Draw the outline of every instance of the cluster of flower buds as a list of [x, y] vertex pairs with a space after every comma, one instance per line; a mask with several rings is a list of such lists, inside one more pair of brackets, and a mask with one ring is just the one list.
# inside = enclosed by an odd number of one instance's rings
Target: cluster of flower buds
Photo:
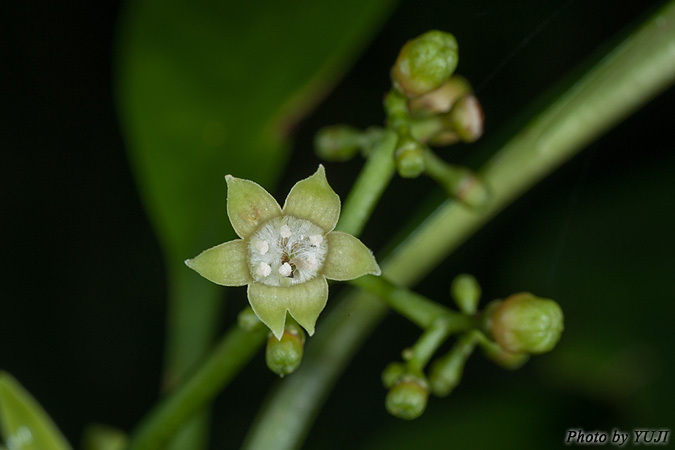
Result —
[[[404, 44], [391, 70], [392, 89], [383, 97], [387, 128], [397, 136], [393, 153], [396, 169], [402, 178], [416, 178], [424, 174], [434, 179], [449, 196], [472, 208], [481, 208], [489, 202], [489, 192], [481, 179], [468, 168], [449, 164], [434, 154], [428, 146], [441, 147], [463, 142], [468, 143], [476, 141], [483, 133], [483, 112], [469, 82], [464, 78], [454, 74], [458, 61], [458, 48], [455, 36], [434, 29]], [[368, 156], [369, 151], [385, 139], [385, 131], [381, 128], [372, 128], [362, 131], [346, 125], [337, 125], [320, 129], [315, 139], [315, 146], [318, 156], [328, 161], [346, 161], [360, 152]]]
[[[513, 294], [504, 300], [494, 301], [488, 304], [483, 311], [477, 311], [482, 289], [472, 275], [463, 274], [456, 277], [451, 284], [450, 293], [460, 312], [446, 310], [445, 318], [439, 317], [431, 323], [415, 345], [403, 352], [404, 362], [395, 362], [388, 365], [382, 375], [384, 386], [389, 389], [386, 400], [386, 408], [392, 415], [404, 419], [414, 419], [423, 413], [430, 393], [441, 398], [450, 394], [461, 382], [465, 365], [477, 345], [486, 356], [504, 368], [513, 369], [521, 367], [529, 358], [531, 354], [538, 354], [552, 350], [559, 340], [563, 329], [563, 315], [560, 307], [555, 301], [536, 297], [528, 293]], [[422, 371], [431, 357], [453, 331], [459, 334], [451, 349], [430, 364], [428, 379]]]

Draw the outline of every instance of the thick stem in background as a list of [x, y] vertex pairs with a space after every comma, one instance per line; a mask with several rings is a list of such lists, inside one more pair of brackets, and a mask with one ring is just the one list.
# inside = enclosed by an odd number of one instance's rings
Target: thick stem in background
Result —
[[[221, 310], [222, 299], [223, 295], [216, 285], [205, 282], [188, 271], [181, 264], [170, 268], [169, 300], [168, 305], [166, 358], [164, 370], [163, 391], [170, 391], [182, 382], [187, 374], [205, 355], [213, 344], [217, 328], [218, 314], [213, 313]], [[186, 446], [196, 449], [206, 448], [209, 425], [209, 414], [205, 411], [184, 423], [167, 450], [180, 450]], [[195, 309], [193, 299], [199, 298], [201, 307]]]
[[176, 389], [161, 402], [151, 412], [141, 423], [133, 435], [128, 450], [157, 450], [165, 448], [166, 443], [180, 426], [181, 431], [186, 420], [193, 418], [195, 413], [203, 408], [239, 371], [257, 352], [264, 343], [269, 331], [266, 327], [262, 326], [248, 332], [235, 324], [221, 341], [207, 360]]
[[[415, 284], [439, 262], [490, 219], [525, 191], [596, 138], [671, 84], [675, 76], [675, 2], [670, 2], [600, 61], [495, 154], [482, 171], [483, 178], [494, 194], [491, 205], [479, 213], [471, 211], [454, 202], [445, 202], [382, 263], [383, 274], [404, 286]], [[329, 391], [354, 354], [386, 312], [387, 306], [369, 293], [356, 292], [339, 303], [318, 328], [316, 334], [308, 344], [303, 364], [297, 372], [280, 384], [251, 430], [243, 447], [249, 450], [290, 450], [300, 446]]]

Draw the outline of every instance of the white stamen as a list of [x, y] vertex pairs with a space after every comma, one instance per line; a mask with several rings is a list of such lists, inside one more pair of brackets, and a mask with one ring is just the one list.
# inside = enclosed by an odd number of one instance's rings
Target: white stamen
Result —
[[267, 241], [261, 240], [259, 240], [255, 242], [255, 247], [257, 251], [258, 251], [260, 255], [265, 255], [269, 250], [269, 245]]
[[280, 231], [279, 232], [281, 237], [284, 238], [289, 238], [292, 234], [291, 230], [288, 225], [285, 224], [280, 227]]
[[260, 262], [256, 270], [257, 275], [264, 277], [270, 276], [271, 272], [271, 267], [270, 265], [263, 262]]
[[282, 264], [278, 270], [279, 274], [285, 277], [289, 277], [292, 273], [293, 272], [292, 268], [288, 262], [286, 262]]
[[323, 241], [323, 236], [319, 235], [311, 235], [309, 237], [311, 244], [312, 245], [316, 247], [320, 246]]

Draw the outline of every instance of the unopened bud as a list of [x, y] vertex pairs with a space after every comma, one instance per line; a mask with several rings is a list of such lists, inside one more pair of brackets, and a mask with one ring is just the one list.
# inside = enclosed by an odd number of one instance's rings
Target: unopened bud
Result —
[[539, 298], [529, 293], [521, 293], [512, 295], [495, 306], [489, 319], [492, 337], [505, 350], [512, 353], [522, 353], [535, 354], [547, 352], [553, 349], [559, 340], [564, 327], [564, 320], [562, 311], [559, 305], [553, 300]]
[[444, 117], [444, 121], [448, 123], [448, 127], [464, 142], [469, 143], [476, 141], [483, 134], [484, 116], [480, 103], [474, 95], [465, 95], [456, 101], [448, 114]]
[[424, 115], [431, 114], [437, 114], [449, 112], [454, 103], [460, 98], [468, 94], [472, 94], [472, 88], [469, 82], [464, 78], [454, 74], [451, 78], [438, 88], [419, 97], [409, 100], [409, 108], [412, 114]]
[[390, 388], [393, 386], [406, 374], [407, 370], [405, 364], [398, 362], [392, 362], [385, 368], [382, 374], [382, 382], [386, 388]]
[[395, 157], [397, 169], [401, 177], [408, 178], [415, 178], [422, 174], [425, 168], [424, 153], [424, 147], [411, 137], [401, 140], [395, 152]]
[[455, 37], [451, 34], [439, 31], [433, 30], [409, 41], [403, 46], [391, 71], [392, 81], [395, 87], [405, 93], [410, 99], [434, 90], [447, 81], [454, 71], [458, 62], [458, 47]]
[[315, 151], [320, 158], [329, 161], [347, 161], [357, 154], [363, 143], [363, 133], [359, 130], [353, 127], [345, 125], [333, 125], [321, 129], [316, 133], [314, 141]]
[[475, 277], [469, 274], [461, 274], [454, 278], [451, 287], [451, 295], [459, 308], [464, 314], [473, 314], [476, 312], [481, 293], [481, 289]]
[[425, 380], [415, 377], [404, 377], [390, 389], [386, 397], [385, 404], [387, 411], [396, 417], [407, 420], [411, 420], [420, 416], [424, 411], [426, 407], [428, 399], [428, 385]]
[[266, 354], [266, 362], [269, 369], [282, 377], [294, 372], [300, 364], [302, 359], [305, 339], [304, 333], [299, 327], [287, 325], [280, 340], [277, 340], [275, 336], [270, 335], [267, 343]]

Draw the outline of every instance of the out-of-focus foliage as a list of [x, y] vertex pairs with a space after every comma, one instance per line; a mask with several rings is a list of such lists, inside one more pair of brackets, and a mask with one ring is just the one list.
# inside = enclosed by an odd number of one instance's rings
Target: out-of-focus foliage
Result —
[[4, 441], [10, 449], [37, 450], [70, 450], [70, 446], [44, 410], [32, 396], [11, 376], [5, 372], [0, 372], [0, 431]]
[[172, 265], [179, 264], [205, 246], [222, 241], [226, 224], [224, 175], [230, 173], [268, 185], [276, 180], [286, 159], [289, 129], [323, 94], [337, 79], [387, 16], [392, 0], [315, 2], [307, 0], [236, 3], [213, 1], [192, 2], [177, 0], [130, 2], [119, 28], [119, 87], [121, 111], [132, 163], [145, 201]]

